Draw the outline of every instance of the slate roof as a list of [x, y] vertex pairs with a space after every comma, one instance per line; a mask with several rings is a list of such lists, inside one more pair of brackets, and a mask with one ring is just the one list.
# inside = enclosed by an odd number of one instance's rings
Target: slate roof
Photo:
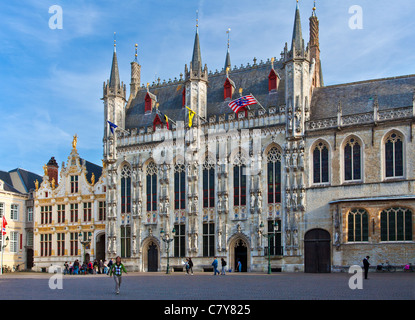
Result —
[[43, 178], [39, 175], [29, 171], [19, 168], [14, 169], [8, 172], [2, 171], [0, 171], [0, 179], [4, 181], [5, 183], [5, 190], [8, 191], [22, 193], [16, 189], [13, 184], [10, 174], [14, 172], [17, 172], [20, 179], [27, 193], [28, 192], [32, 189], [35, 189], [35, 180], [37, 180], [41, 182]]
[[379, 111], [407, 107], [412, 106], [415, 86], [415, 75], [409, 75], [407, 76], [378, 79], [338, 85], [316, 88], [313, 93], [310, 114], [310, 120], [314, 120], [325, 119], [337, 116], [338, 105], [341, 103], [342, 111], [342, 115], [350, 115], [364, 113], [373, 112], [373, 105], [376, 96], [378, 100]]
[[[266, 108], [270, 106], [279, 106], [285, 104], [284, 81], [284, 74], [282, 70], [282, 62], [274, 62], [274, 68], [281, 78], [280, 86], [278, 91], [270, 94], [268, 90], [268, 76], [271, 70], [271, 63], [269, 62], [238, 69], [234, 69], [229, 72], [229, 77], [235, 84], [236, 88], [232, 98], [235, 99], [239, 97], [239, 88], [243, 88], [243, 95], [252, 93], [259, 102]], [[176, 81], [176, 82], [150, 87], [149, 90], [152, 94], [156, 95], [160, 111], [174, 121], [185, 121], [188, 110], [182, 107], [182, 93], [185, 85], [185, 81]], [[207, 117], [214, 115], [228, 115], [234, 113], [228, 105], [229, 100], [224, 100], [224, 85], [226, 78], [226, 72], [209, 74], [208, 78], [207, 101]], [[126, 111], [126, 129], [138, 128], [152, 126], [155, 115], [155, 111], [145, 114], [144, 110], [145, 106], [145, 97], [147, 92], [146, 88], [141, 88], [127, 110]], [[251, 109], [258, 109], [261, 107], [253, 105]]]
[[95, 177], [95, 181], [98, 181], [102, 174], [102, 167], [86, 160], [80, 158], [81, 165], [85, 160], [85, 164], [87, 172], [86, 177], [88, 181], [91, 181], [92, 173], [94, 173]]

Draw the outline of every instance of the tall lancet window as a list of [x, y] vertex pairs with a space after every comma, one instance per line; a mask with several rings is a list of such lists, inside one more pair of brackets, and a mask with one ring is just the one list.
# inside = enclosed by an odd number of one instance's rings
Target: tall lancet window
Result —
[[130, 213], [131, 211], [131, 170], [130, 166], [126, 165], [124, 165], [121, 170], [121, 213]]
[[315, 146], [313, 150], [313, 183], [329, 183], [329, 149], [326, 143], [322, 142], [318, 142]]
[[174, 190], [175, 196], [174, 200], [175, 204], [175, 209], [185, 209], [185, 165], [183, 164], [177, 163], [175, 164], [174, 173]]
[[246, 204], [247, 183], [246, 172], [246, 164], [245, 166], [246, 161], [244, 156], [240, 153], [234, 158], [233, 165], [234, 163], [234, 168], [233, 172], [234, 176], [233, 178], [234, 182], [234, 206], [245, 206]]
[[267, 171], [268, 193], [268, 203], [281, 203], [281, 153], [279, 149], [274, 147], [269, 150], [267, 157]]
[[393, 132], [387, 136], [385, 140], [385, 167], [386, 171], [385, 173], [387, 178], [392, 177], [403, 177], [403, 138], [399, 133]]
[[203, 207], [206, 208], [211, 208], [215, 207], [215, 166], [214, 161], [208, 158], [206, 158], [206, 159], [203, 166]]
[[147, 211], [156, 211], [157, 209], [157, 167], [155, 163], [154, 162], [150, 162], [147, 167], [146, 172], [146, 184], [147, 206]]
[[345, 181], [361, 180], [361, 146], [356, 138], [352, 137], [346, 141], [344, 148], [344, 177]]

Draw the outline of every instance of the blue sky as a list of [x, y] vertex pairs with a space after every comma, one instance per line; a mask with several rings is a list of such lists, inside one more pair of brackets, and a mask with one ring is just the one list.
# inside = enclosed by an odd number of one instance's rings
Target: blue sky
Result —
[[[195, 12], [199, 9], [199, 30], [203, 63], [212, 71], [223, 68], [226, 53], [227, 29], [231, 27], [231, 65], [252, 64], [253, 58], [264, 61], [273, 56], [279, 58], [286, 42], [291, 41], [296, 0], [241, 0], [237, 1], [219, 0], [160, 0], [146, 1], [140, 0], [118, 1], [54, 0], [48, 1], [31, 0], [9, 1], [2, 0], [0, 15], [0, 104], [1, 126], [0, 170], [7, 171], [18, 167], [41, 174], [43, 165], [54, 155], [59, 165], [70, 155], [72, 135], [78, 134], [78, 150], [80, 157], [101, 165], [103, 124], [102, 84], [109, 78], [113, 46], [113, 32], [117, 33], [117, 52], [121, 78], [129, 89], [130, 63], [134, 58], [134, 44], [138, 44], [138, 60], [142, 67], [141, 83], [153, 82], [158, 76], [163, 80], [178, 78], [191, 59], [195, 29]], [[317, 13], [320, 23], [320, 44], [324, 83], [328, 85], [415, 73], [415, 4], [410, 0], [319, 0], [317, 4]], [[308, 20], [312, 12], [313, 0], [300, 0], [303, 36], [307, 44], [309, 37]], [[49, 7], [53, 5], [60, 5], [63, 11], [63, 29], [49, 29]], [[354, 4], [363, 8], [363, 29], [349, 29], [349, 20], [352, 16], [348, 10]]]

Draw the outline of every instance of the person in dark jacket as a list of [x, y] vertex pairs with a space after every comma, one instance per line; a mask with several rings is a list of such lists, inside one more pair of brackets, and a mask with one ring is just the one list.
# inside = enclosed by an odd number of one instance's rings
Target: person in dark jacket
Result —
[[222, 269], [221, 271], [221, 275], [225, 275], [226, 273], [226, 266], [227, 264], [225, 260], [223, 259], [225, 258], [221, 258], [221, 265]]
[[368, 276], [368, 272], [370, 264], [368, 260], [369, 260], [369, 258], [371, 257], [367, 256], [363, 259], [363, 264], [365, 276], [365, 278], [366, 280]]
[[190, 257], [188, 259], [189, 272], [190, 270], [191, 274], [192, 276], [193, 274], [193, 268], [192, 270], [193, 266], [193, 263]]

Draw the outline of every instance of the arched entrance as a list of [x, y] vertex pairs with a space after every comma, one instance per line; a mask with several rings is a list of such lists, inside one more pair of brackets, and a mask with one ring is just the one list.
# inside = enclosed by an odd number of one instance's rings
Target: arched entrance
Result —
[[241, 272], [247, 272], [247, 261], [248, 263], [247, 254], [248, 250], [247, 249], [246, 243], [242, 240], [240, 238], [240, 240], [236, 242], [236, 245], [234, 249], [235, 263], [234, 268], [235, 272], [239, 272], [238, 263], [239, 262], [241, 262]]
[[96, 248], [95, 246], [96, 254], [96, 258], [99, 263], [100, 260], [104, 261], [105, 259], [105, 233], [101, 233], [103, 234], [98, 235], [96, 241]]
[[239, 271], [237, 265], [239, 260], [242, 264], [241, 268], [241, 272], [246, 272], [250, 270], [250, 247], [248, 238], [242, 233], [238, 233], [231, 238], [229, 242], [229, 265], [235, 273]]
[[153, 237], [149, 237], [143, 241], [143, 247], [142, 245], [143, 251], [142, 249], [143, 261], [142, 269], [143, 271], [152, 272], [157, 272], [159, 268], [159, 245], [157, 240]]
[[158, 246], [153, 242], [151, 242], [148, 247], [147, 253], [148, 261], [148, 272], [157, 272], [158, 270]]
[[330, 244], [331, 238], [329, 232], [325, 230], [321, 229], [313, 229], [306, 232], [304, 239], [304, 260], [305, 267], [304, 271], [307, 273], [331, 273], [331, 263]]

